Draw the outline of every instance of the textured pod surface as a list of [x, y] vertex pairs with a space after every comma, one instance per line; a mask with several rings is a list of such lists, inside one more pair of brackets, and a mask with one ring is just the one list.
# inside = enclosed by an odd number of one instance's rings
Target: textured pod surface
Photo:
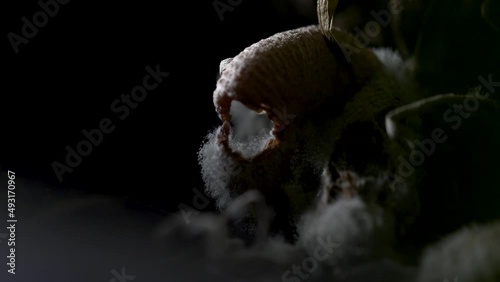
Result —
[[217, 84], [214, 94], [214, 101], [223, 121], [228, 121], [229, 117], [230, 103], [234, 100], [239, 101], [249, 108], [257, 112], [265, 111], [274, 122], [279, 122], [273, 111], [287, 107], [288, 112], [299, 116], [313, 109], [333, 95], [343, 89], [338, 86], [346, 81], [340, 81], [338, 60], [332, 52], [317, 26], [305, 27], [283, 32], [260, 41], [247, 48], [226, 65]]
[[[379, 60], [371, 50], [364, 49], [349, 57], [349, 63], [345, 57], [344, 50], [338, 45], [329, 41], [323, 34], [318, 26], [308, 26], [280, 33], [258, 42], [247, 48], [229, 62], [223, 62], [222, 72], [214, 93], [214, 104], [224, 124], [219, 137], [223, 144], [227, 142], [230, 133], [231, 107], [233, 101], [238, 101], [250, 109], [258, 113], [265, 113], [274, 125], [274, 137], [280, 137], [275, 134], [291, 121], [284, 120], [281, 114], [283, 110], [300, 119], [309, 113], [321, 111], [320, 106], [329, 105], [333, 115], [337, 115], [348, 99], [352, 98], [355, 92], [362, 88], [372, 80], [383, 67]], [[349, 35], [340, 31], [334, 30], [335, 36], [345, 44], [353, 44], [353, 38]], [[383, 97], [377, 97], [383, 104]], [[274, 146], [277, 142], [268, 143]], [[227, 151], [232, 154], [232, 149]]]
[[[316, 25], [280, 33], [258, 42], [244, 50], [232, 60], [226, 60], [221, 63], [222, 73], [214, 92], [214, 102], [223, 124], [207, 137], [199, 152], [202, 175], [208, 193], [216, 199], [219, 207], [224, 209], [229, 201], [248, 190], [256, 189], [262, 192], [277, 211], [277, 220], [287, 223], [311, 205], [318, 192], [322, 170], [328, 161], [333, 160], [343, 169], [351, 169], [362, 174], [369, 172], [375, 174], [386, 164], [386, 138], [383, 120], [385, 113], [396, 106], [407, 91], [399, 80], [401, 60], [398, 55], [388, 50], [359, 49], [347, 59], [340, 45], [327, 39]], [[272, 130], [269, 137], [258, 136], [243, 140], [238, 137], [237, 119], [261, 124], [258, 113], [272, 121], [271, 127], [263, 130]], [[353, 45], [353, 36], [338, 30], [333, 30], [336, 39], [342, 44]], [[244, 106], [253, 111], [244, 118], [236, 110]], [[284, 113], [284, 108], [294, 119], [283, 120], [279, 112]], [[371, 134], [371, 138], [363, 137]]]

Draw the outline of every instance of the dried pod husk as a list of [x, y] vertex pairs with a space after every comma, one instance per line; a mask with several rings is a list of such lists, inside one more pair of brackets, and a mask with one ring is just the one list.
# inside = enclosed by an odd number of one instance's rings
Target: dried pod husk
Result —
[[[354, 46], [354, 36], [334, 28], [328, 33], [334, 35], [335, 42], [326, 37], [320, 27], [313, 25], [279, 33], [249, 46], [228, 63], [224, 62], [221, 75], [214, 92], [214, 104], [223, 124], [209, 135], [199, 153], [203, 177], [209, 193], [217, 199], [219, 207], [223, 209], [231, 199], [250, 189], [257, 189], [267, 197], [269, 204], [279, 210], [277, 214], [278, 221], [289, 223], [312, 203], [317, 194], [323, 167], [332, 157], [342, 167], [361, 172], [374, 172], [387, 164], [385, 142], [387, 138], [383, 126], [385, 113], [397, 106], [408, 91], [397, 78], [399, 69], [391, 65], [397, 56], [387, 50], [374, 51], [368, 48], [360, 49], [351, 54], [346, 54], [342, 46]], [[265, 116], [271, 125], [262, 129], [271, 131], [267, 139], [258, 136], [258, 145], [238, 139], [238, 129], [233, 128], [236, 104], [247, 108], [249, 118], [256, 121]], [[382, 63], [381, 58], [389, 60], [389, 64]]]
[[[389, 135], [405, 149], [402, 153], [393, 156], [393, 165], [398, 178], [405, 180], [410, 178], [415, 180], [414, 185], [421, 204], [421, 212], [415, 223], [412, 233], [414, 244], [422, 246], [463, 226], [475, 222], [487, 222], [500, 217], [500, 209], [497, 203], [500, 199], [498, 171], [500, 170], [500, 146], [500, 106], [485, 89], [476, 88], [466, 95], [444, 94], [417, 101], [390, 112], [388, 118]], [[427, 226], [433, 226], [431, 232]]]
[[318, 24], [323, 34], [332, 42], [336, 41], [331, 31], [334, 30], [334, 18], [335, 10], [338, 4], [338, 0], [317, 0], [317, 8]]

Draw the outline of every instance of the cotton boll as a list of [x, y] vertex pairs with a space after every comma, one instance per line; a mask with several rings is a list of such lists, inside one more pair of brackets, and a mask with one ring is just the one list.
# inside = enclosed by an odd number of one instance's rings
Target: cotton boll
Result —
[[383, 258], [392, 256], [391, 246], [393, 235], [393, 223], [391, 217], [385, 214], [381, 207], [373, 205], [367, 205], [358, 197], [352, 198], [342, 198], [324, 208], [305, 215], [300, 226], [300, 236], [299, 241], [311, 256], [316, 256], [320, 249], [326, 245], [330, 245], [328, 256], [323, 262], [323, 266], [330, 269], [335, 277], [341, 277], [350, 269], [365, 263]]
[[465, 282], [496, 282], [500, 281], [500, 222], [464, 228], [448, 236], [441, 241], [430, 246], [426, 250], [422, 258], [419, 273], [418, 282], [441, 282], [448, 278], [451, 282], [454, 277], [457, 277], [456, 281]]
[[193, 211], [181, 211], [180, 213], [169, 216], [163, 223], [159, 225], [154, 233], [154, 237], [164, 242], [172, 248], [176, 248], [180, 247], [190, 249], [196, 248], [200, 253], [197, 255], [203, 255], [218, 256], [224, 253], [229, 249], [239, 248], [243, 247], [243, 241], [231, 236], [230, 224], [252, 216], [254, 220], [261, 243], [267, 240], [268, 230], [268, 226], [271, 219], [269, 208], [265, 205], [263, 196], [256, 191], [249, 191], [240, 196], [233, 201], [223, 213], [213, 213]]
[[[396, 189], [392, 189], [391, 184], [386, 177], [362, 177], [351, 171], [337, 171], [331, 161], [323, 172], [321, 191], [316, 209], [305, 216], [301, 228], [301, 243], [305, 245], [309, 253], [316, 251], [320, 238], [323, 237], [340, 244], [338, 251], [333, 253], [326, 261], [327, 267], [331, 267], [338, 279], [363, 281], [364, 277], [370, 277], [370, 271], [380, 275], [380, 270], [385, 268], [392, 280], [386, 281], [396, 281], [400, 277], [404, 277], [408, 281], [412, 281], [411, 269], [398, 264], [401, 255], [393, 252], [393, 246], [401, 240], [404, 228], [410, 224], [418, 211], [418, 201], [415, 193], [407, 186], [401, 185]], [[377, 263], [381, 267], [374, 267]]]
[[[207, 194], [216, 199], [219, 210], [225, 210], [232, 200], [242, 193], [249, 190], [259, 190], [266, 196], [268, 203], [274, 207], [278, 213], [282, 212], [284, 217], [298, 214], [311, 204], [317, 192], [318, 183], [322, 164], [326, 161], [331, 145], [327, 138], [318, 138], [314, 140], [306, 140], [311, 137], [320, 135], [322, 131], [328, 130], [329, 125], [321, 124], [314, 126], [311, 121], [307, 121], [300, 132], [285, 129], [287, 142], [283, 144], [281, 148], [267, 155], [265, 160], [238, 162], [229, 156], [217, 141], [217, 133], [219, 129], [208, 135], [199, 152], [199, 160]], [[253, 155], [257, 150], [261, 151], [263, 146], [269, 140], [268, 119], [248, 110], [241, 103], [233, 102], [233, 106], [235, 117], [233, 117], [234, 129], [231, 137], [230, 146], [247, 156]]]
[[[218, 281], [277, 281], [294, 261], [301, 259], [304, 255], [303, 250], [293, 245], [286, 243], [282, 238], [269, 236], [265, 234], [251, 246], [247, 246], [244, 241], [238, 238], [231, 236], [228, 227], [229, 221], [246, 217], [250, 212], [255, 214], [258, 228], [265, 230], [269, 219], [264, 207], [260, 205], [261, 213], [251, 209], [256, 204], [261, 204], [262, 197], [256, 191], [250, 191], [235, 199], [225, 212], [220, 214], [213, 214], [204, 212], [191, 216], [189, 225], [179, 216], [171, 216], [157, 228], [155, 235], [156, 241], [162, 241], [169, 257], [175, 257], [179, 260], [189, 262], [193, 261], [193, 270], [198, 271], [204, 271], [210, 273], [211, 277], [216, 277]], [[202, 279], [197, 281], [207, 281]]]
[[[277, 229], [285, 229], [291, 242], [295, 237], [293, 225], [303, 212], [313, 205], [324, 164], [331, 158], [342, 168], [359, 172], [365, 175], [377, 175], [386, 168], [392, 148], [383, 127], [383, 118], [388, 111], [397, 106], [410, 90], [399, 72], [402, 62], [399, 55], [388, 49], [379, 51], [379, 56], [367, 47], [362, 53], [350, 56], [349, 63], [339, 57], [326, 45], [324, 36], [315, 26], [276, 35], [251, 46], [230, 62], [221, 64], [222, 76], [214, 93], [214, 104], [224, 124], [208, 136], [198, 154], [206, 189], [209, 195], [216, 199], [219, 209], [224, 210], [233, 199], [247, 190], [260, 190], [276, 213]], [[317, 51], [297, 53], [301, 44]], [[337, 31], [336, 36], [348, 42], [350, 36]], [[283, 66], [269, 63], [278, 58]], [[289, 44], [284, 44], [284, 38], [289, 38]]]
[[241, 196], [235, 199], [227, 209], [223, 213], [227, 220], [230, 227], [231, 235], [237, 237], [242, 238], [248, 244], [259, 244], [266, 241], [270, 238], [269, 233], [270, 229], [270, 225], [273, 219], [274, 213], [272, 209], [265, 203], [265, 199], [262, 194], [254, 190], [246, 192]]
[[171, 216], [158, 226], [154, 234], [155, 239], [164, 242], [166, 248], [173, 252], [179, 252], [186, 256], [211, 257], [219, 257], [224, 255], [228, 249], [237, 249], [243, 247], [243, 242], [238, 240], [228, 240], [229, 231], [223, 218], [219, 215], [207, 213], [203, 213], [196, 215], [191, 215], [189, 224], [186, 222], [183, 217], [179, 215]]
[[364, 204], [378, 206], [388, 215], [394, 216], [395, 222], [394, 226], [397, 236], [404, 235], [405, 229], [412, 225], [419, 212], [419, 203], [416, 191], [405, 183], [401, 181], [396, 187], [386, 173], [378, 177], [366, 176], [362, 177], [351, 171], [337, 171], [331, 161], [323, 171], [320, 192], [317, 204], [319, 210], [324, 209], [330, 204], [341, 198], [349, 198], [356, 196], [363, 200]]

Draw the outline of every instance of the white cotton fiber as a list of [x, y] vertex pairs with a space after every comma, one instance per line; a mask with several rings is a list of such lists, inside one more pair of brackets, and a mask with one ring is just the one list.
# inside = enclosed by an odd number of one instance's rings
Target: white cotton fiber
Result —
[[[167, 218], [156, 230], [155, 237], [157, 241], [161, 241], [168, 251], [165, 255], [189, 263], [193, 261], [191, 265], [193, 271], [204, 271], [210, 273], [211, 277], [218, 277], [222, 281], [279, 281], [282, 273], [288, 269], [294, 261], [300, 260], [305, 252], [296, 246], [286, 243], [278, 237], [271, 238], [267, 232], [261, 239], [250, 246], [246, 245], [242, 239], [231, 237], [228, 227], [228, 222], [247, 215], [252, 211], [251, 207], [256, 204], [262, 203], [263, 199], [257, 192], [251, 191], [244, 194], [234, 200], [224, 213], [214, 214], [203, 212], [191, 216], [189, 224], [185, 222], [181, 216], [173, 215]], [[266, 227], [270, 218], [266, 213], [256, 213], [258, 225]], [[206, 281], [201, 274], [195, 281]], [[266, 208], [261, 206], [261, 210]]]
[[[233, 151], [237, 152], [250, 162], [242, 165], [236, 163], [233, 156], [229, 156], [217, 142], [217, 134], [221, 127], [208, 134], [198, 154], [202, 177], [208, 194], [216, 200], [219, 208], [224, 209], [233, 197], [248, 189], [277, 190], [282, 189], [290, 200], [290, 205], [295, 213], [299, 213], [310, 207], [324, 165], [330, 158], [337, 142], [349, 144], [350, 140], [339, 140], [352, 124], [370, 124], [382, 139], [387, 138], [382, 124], [377, 124], [377, 117], [384, 113], [390, 106], [398, 103], [398, 97], [411, 96], [412, 88], [408, 87], [400, 70], [404, 68], [402, 60], [398, 54], [388, 49], [378, 49], [376, 53], [386, 66], [386, 70], [375, 73], [371, 81], [355, 94], [355, 98], [347, 101], [341, 112], [329, 112], [329, 108], [325, 107], [303, 115], [294, 117], [282, 130], [282, 136], [276, 148], [257, 163], [249, 160], [263, 150], [267, 143], [273, 138], [270, 134], [272, 123], [265, 115], [251, 111], [238, 101], [231, 101], [231, 133], [229, 137], [229, 145]], [[356, 171], [363, 173], [373, 173], [379, 169], [379, 160], [372, 160], [368, 153], [365, 163], [367, 171]], [[344, 165], [351, 165], [343, 160], [337, 160]], [[354, 155], [352, 151], [344, 153]], [[293, 116], [297, 113], [287, 112]], [[357, 149], [349, 147], [351, 151]], [[353, 138], [364, 138], [357, 136]]]
[[233, 131], [231, 135], [230, 145], [233, 150], [240, 151], [246, 158], [251, 157], [256, 155], [263, 150], [267, 142], [271, 137], [272, 122], [269, 120], [265, 114], [259, 114], [249, 109], [241, 103], [233, 100], [230, 111], [232, 117], [231, 121], [233, 125]]
[[376, 261], [393, 255], [390, 247], [392, 236], [392, 221], [383, 211], [380, 207], [373, 205], [367, 206], [360, 198], [356, 197], [351, 199], [340, 199], [324, 208], [305, 215], [300, 226], [300, 244], [305, 247], [309, 254], [314, 255], [316, 249], [322, 245], [322, 242], [329, 241], [333, 244], [338, 244], [338, 247], [329, 255], [328, 259], [324, 261], [324, 265], [329, 268], [337, 276], [341, 277], [347, 271], [352, 268], [368, 262]]
[[372, 50], [379, 59], [384, 65], [389, 72], [400, 81], [408, 83], [410, 79], [410, 73], [406, 62], [403, 60], [398, 51], [395, 51], [390, 48], [372, 48]]
[[443, 282], [446, 278], [451, 282], [496, 282], [500, 281], [500, 222], [476, 226], [464, 228], [450, 235], [439, 242], [428, 247], [423, 256], [419, 272], [418, 282]]
[[218, 129], [208, 135], [202, 145], [198, 154], [201, 167], [201, 172], [203, 180], [206, 186], [206, 190], [209, 195], [216, 200], [217, 206], [221, 209], [226, 208], [229, 203], [231, 198], [229, 193], [228, 186], [233, 175], [237, 175], [241, 170], [233, 160], [223, 152], [221, 145], [218, 144], [216, 136], [219, 129]]

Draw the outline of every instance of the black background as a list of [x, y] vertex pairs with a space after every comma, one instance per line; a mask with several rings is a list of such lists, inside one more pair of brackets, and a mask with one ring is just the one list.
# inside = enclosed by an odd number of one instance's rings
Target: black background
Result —
[[[93, 1], [71, 0], [66, 5], [59, 5], [59, 11], [28, 43], [19, 45], [19, 53], [15, 53], [8, 38], [10, 32], [21, 34], [23, 16], [31, 21], [34, 14], [41, 10], [37, 0], [4, 2], [1, 10], [3, 42], [2, 73], [3, 79], [0, 104], [0, 166], [2, 171], [11, 170], [16, 172], [16, 179], [36, 181], [30, 188], [18, 186], [16, 191], [27, 191], [17, 198], [21, 221], [20, 241], [29, 251], [19, 256], [27, 259], [39, 253], [39, 261], [26, 259], [20, 264], [22, 274], [30, 274], [29, 265], [40, 265], [40, 273], [46, 265], [59, 267], [61, 262], [89, 268], [87, 260], [78, 265], [71, 261], [87, 248], [79, 239], [93, 236], [93, 241], [105, 241], [107, 251], [123, 243], [118, 239], [123, 239], [144, 253], [152, 249], [138, 244], [133, 232], [147, 232], [150, 225], [165, 213], [178, 212], [180, 202], [192, 206], [194, 188], [204, 191], [197, 154], [206, 134], [220, 124], [212, 100], [220, 61], [236, 55], [251, 44], [281, 31], [316, 23], [314, 0], [292, 0], [308, 4], [313, 9], [296, 9], [289, 0], [218, 0], [222, 3], [242, 2], [224, 13], [222, 22], [214, 6], [214, 0], [198, 1]], [[26, 206], [40, 200], [51, 207], [50, 194], [66, 197], [70, 206], [75, 193], [103, 194], [126, 199], [131, 205], [154, 213], [143, 212], [138, 220], [125, 214], [122, 223], [113, 222], [114, 215], [106, 216], [109, 210], [90, 212], [83, 224], [63, 207], [56, 212], [64, 215], [58, 220], [51, 216], [32, 214]], [[436, 187], [441, 187], [432, 177], [427, 198], [433, 203], [426, 206], [427, 216], [438, 225], [447, 222], [442, 231], [452, 230], [463, 218], [450, 222], [451, 215], [467, 215], [466, 219], [483, 216], [468, 212], [478, 206], [491, 207], [482, 203], [485, 195], [493, 195], [486, 191], [450, 203], [445, 190], [440, 201], [435, 195]], [[65, 163], [67, 145], [73, 148], [85, 138], [80, 131], [95, 129], [103, 118], [111, 118], [116, 128], [112, 133], [105, 135], [102, 143], [71, 172], [63, 175], [65, 181], [59, 182], [51, 165], [55, 161]], [[121, 122], [109, 108], [112, 102], [142, 82], [147, 66], [154, 68], [158, 63], [161, 70], [171, 74]], [[445, 184], [457, 174], [476, 186], [474, 175], [486, 183], [495, 177], [496, 154], [487, 153], [492, 156], [491, 166], [477, 166], [478, 161], [468, 163], [460, 159], [440, 178]], [[113, 250], [108, 253], [114, 263], [102, 264], [103, 272], [96, 272], [102, 280], [110, 269], [135, 264], [118, 262], [118, 257], [126, 261], [129, 257]], [[429, 25], [430, 41], [446, 33], [450, 23], [444, 22], [434, 34], [435, 25]], [[449, 153], [443, 156], [441, 162], [427, 162], [432, 169], [449, 163]], [[456, 38], [462, 47], [462, 29], [450, 30], [452, 39]], [[137, 230], [119, 233], [107, 232], [124, 226]], [[461, 58], [465, 48], [454, 49], [451, 58]], [[59, 233], [75, 235], [61, 245]], [[355, 2], [369, 2], [365, 0], [340, 1], [339, 8]], [[94, 229], [109, 225], [113, 225], [95, 237]], [[445, 58], [429, 56], [438, 67]], [[468, 140], [464, 139], [459, 148], [472, 148]], [[483, 176], [482, 167], [488, 167], [490, 179]], [[8, 178], [1, 176], [0, 187], [5, 187]], [[127, 251], [129, 256], [141, 253], [134, 248]], [[422, 224], [424, 234], [430, 225], [424, 220]], [[476, 51], [470, 53], [487, 56], [492, 53]], [[497, 217], [488, 210], [483, 218]], [[433, 19], [440, 23], [442, 16], [438, 12]], [[59, 259], [56, 263], [45, 254], [51, 254]], [[470, 68], [474, 81], [478, 69]], [[145, 263], [153, 262], [163, 270], [163, 265], [151, 259]], [[91, 258], [97, 257], [100, 252], [88, 252]], [[83, 235], [72, 225], [88, 231]], [[450, 70], [444, 64], [435, 70]], [[474, 167], [476, 174], [471, 174], [469, 167]], [[429, 44], [431, 51], [440, 50]], [[477, 45], [473, 39], [467, 46]], [[474, 160], [481, 159], [474, 151]], [[145, 273], [137, 271], [138, 278]]]
[[[150, 208], [167, 211], [178, 211], [178, 203], [190, 201], [193, 197], [192, 188], [204, 190], [196, 155], [205, 135], [219, 124], [212, 101], [220, 60], [236, 55], [246, 47], [277, 32], [305, 25], [316, 23], [314, 4], [312, 9], [299, 11], [286, 1], [267, 1], [243, 0], [230, 11], [224, 12], [222, 22], [214, 7], [214, 1], [141, 1], [108, 3], [73, 0], [64, 5], [59, 5], [59, 12], [26, 43], [19, 46], [19, 51], [16, 55], [6, 35], [11, 32], [21, 35], [22, 16], [32, 20], [33, 14], [41, 9], [36, 1], [15, 2], [3, 9], [5, 58], [4, 83], [2, 94], [2, 142], [0, 156], [2, 169], [16, 171], [17, 177], [38, 181], [64, 193], [77, 191], [125, 197], [137, 204]], [[59, 182], [51, 166], [54, 160], [64, 164], [67, 144], [73, 148], [84, 138], [81, 131], [97, 128], [102, 118], [111, 118], [116, 128], [112, 133], [105, 135], [102, 143], [93, 149], [71, 173], [65, 173], [63, 183]], [[171, 73], [156, 89], [148, 93], [147, 98], [122, 121], [110, 109], [111, 103], [123, 93], [129, 94], [132, 88], [141, 83], [148, 65], [154, 68], [159, 63], [161, 71]]]

